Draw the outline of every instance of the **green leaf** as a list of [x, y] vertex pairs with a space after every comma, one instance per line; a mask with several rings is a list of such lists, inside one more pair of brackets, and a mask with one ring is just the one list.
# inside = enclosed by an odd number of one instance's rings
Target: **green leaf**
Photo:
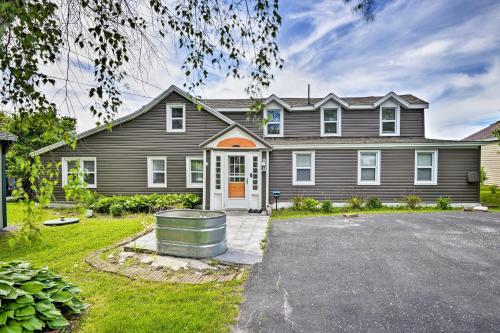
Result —
[[43, 289], [45, 288], [45, 284], [42, 283], [37, 281], [29, 281], [22, 285], [21, 288], [22, 289], [32, 294], [38, 293], [39, 292]]
[[28, 294], [26, 295], [24, 295], [17, 298], [16, 302], [19, 304], [33, 304], [34, 302], [33, 296], [32, 296]]
[[22, 326], [15, 322], [13, 322], [1, 327], [0, 328], [0, 333], [22, 333]]
[[41, 312], [49, 310], [55, 309], [55, 306], [50, 301], [46, 300], [41, 300], [43, 301], [38, 301], [34, 306], [36, 310], [36, 311]]
[[57, 309], [53, 309], [45, 311], [44, 311], [39, 314], [45, 318], [43, 319], [50, 320], [54, 320], [62, 316], [62, 313]]
[[12, 289], [10, 293], [2, 298], [4, 299], [8, 299], [12, 300], [17, 298], [19, 295], [19, 294], [16, 289]]
[[9, 295], [12, 289], [12, 288], [9, 284], [0, 282], [0, 296], [5, 296]]
[[15, 315], [16, 317], [21, 316], [25, 316], [34, 315], [35, 313], [35, 309], [33, 306], [29, 305], [16, 309], [15, 311]]
[[61, 329], [69, 325], [69, 323], [65, 318], [61, 316], [60, 318], [48, 322], [48, 327], [52, 329]]
[[74, 296], [70, 293], [66, 291], [60, 291], [51, 296], [51, 298], [56, 302], [64, 303], [72, 299], [73, 297]]
[[0, 312], [0, 326], [6, 324], [8, 318], [14, 318], [14, 310], [6, 310], [2, 312]]
[[34, 316], [29, 319], [21, 321], [20, 322], [21, 326], [26, 329], [34, 331], [35, 330], [41, 330], [45, 325], [44, 323]]

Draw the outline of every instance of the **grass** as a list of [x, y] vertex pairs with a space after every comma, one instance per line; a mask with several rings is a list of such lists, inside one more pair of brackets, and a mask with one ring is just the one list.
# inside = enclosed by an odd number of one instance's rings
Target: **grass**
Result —
[[500, 208], [500, 188], [497, 188], [496, 193], [492, 193], [492, 186], [482, 185], [481, 188], [481, 202], [483, 205], [492, 206], [497, 209]]
[[[63, 276], [70, 282], [77, 284], [82, 290], [81, 296], [91, 305], [88, 311], [77, 324], [76, 332], [228, 332], [238, 313], [238, 304], [242, 301], [241, 291], [242, 280], [225, 283], [212, 283], [199, 285], [172, 284], [133, 280], [120, 276], [97, 271], [84, 262], [85, 257], [94, 251], [114, 243], [139, 232], [147, 225], [153, 222], [152, 216], [139, 214], [118, 218], [104, 216], [88, 219], [83, 217], [80, 223], [58, 227], [42, 227], [44, 242], [41, 248], [35, 249], [18, 248], [12, 249], [7, 244], [10, 233], [0, 234], [0, 260], [4, 261], [16, 259], [27, 260], [38, 266], [47, 266], [53, 271]], [[9, 224], [19, 224], [22, 219], [21, 205], [17, 203], [9, 203], [7, 208]], [[76, 212], [44, 209], [40, 212], [47, 218], [55, 218], [62, 215], [69, 216], [77, 214]]]
[[[295, 210], [291, 208], [281, 209], [277, 210], [273, 210], [272, 215], [273, 220], [307, 217], [325, 216], [338, 215], [346, 213], [369, 214], [399, 213], [410, 213], [433, 212], [440, 212], [444, 211], [435, 207], [421, 207], [414, 209], [405, 208], [397, 207], [385, 207], [377, 209], [350, 210], [346, 211], [345, 209], [335, 207], [332, 212], [327, 213], [319, 211], [307, 211]], [[458, 208], [453, 208], [452, 210], [458, 210]]]

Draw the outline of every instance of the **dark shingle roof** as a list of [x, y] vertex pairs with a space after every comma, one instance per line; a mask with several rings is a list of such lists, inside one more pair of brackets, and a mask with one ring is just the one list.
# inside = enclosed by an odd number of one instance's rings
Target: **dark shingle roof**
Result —
[[[250, 108], [255, 100], [249, 99], [203, 99], [202, 102], [216, 109], [221, 108]], [[369, 96], [365, 97], [340, 97], [349, 104], [364, 105], [371, 105], [384, 96]], [[307, 98], [280, 98], [285, 102], [293, 106], [303, 106], [315, 104], [324, 98], [310, 98], [310, 103], [308, 104]], [[411, 104], [426, 104], [427, 102], [417, 97], [410, 94], [397, 95]]]
[[489, 125], [488, 127], [484, 128], [477, 132], [463, 139], [463, 140], [468, 141], [483, 140], [494, 139], [493, 131], [497, 128], [500, 128], [500, 120], [496, 122]]

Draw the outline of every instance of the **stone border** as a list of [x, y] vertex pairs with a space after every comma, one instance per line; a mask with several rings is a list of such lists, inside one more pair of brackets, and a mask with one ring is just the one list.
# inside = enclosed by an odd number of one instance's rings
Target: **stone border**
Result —
[[227, 282], [241, 277], [242, 271], [233, 272], [214, 272], [212, 271], [208, 274], [196, 274], [182, 275], [174, 273], [138, 266], [126, 267], [120, 266], [101, 259], [100, 255], [105, 252], [122, 246], [135, 240], [153, 230], [155, 226], [150, 226], [143, 231], [114, 245], [108, 246], [92, 253], [84, 261], [97, 270], [119, 275], [134, 279], [145, 280], [159, 282], [175, 283], [198, 284], [213, 282]]

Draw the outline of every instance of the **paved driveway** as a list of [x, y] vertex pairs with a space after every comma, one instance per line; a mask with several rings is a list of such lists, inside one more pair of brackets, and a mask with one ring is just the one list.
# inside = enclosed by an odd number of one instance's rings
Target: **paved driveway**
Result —
[[439, 332], [491, 332], [500, 330], [500, 213], [475, 213], [452, 212], [446, 213], [367, 215], [348, 220], [341, 217], [309, 218], [273, 221], [263, 262], [255, 266], [245, 288], [245, 300], [236, 332]]

